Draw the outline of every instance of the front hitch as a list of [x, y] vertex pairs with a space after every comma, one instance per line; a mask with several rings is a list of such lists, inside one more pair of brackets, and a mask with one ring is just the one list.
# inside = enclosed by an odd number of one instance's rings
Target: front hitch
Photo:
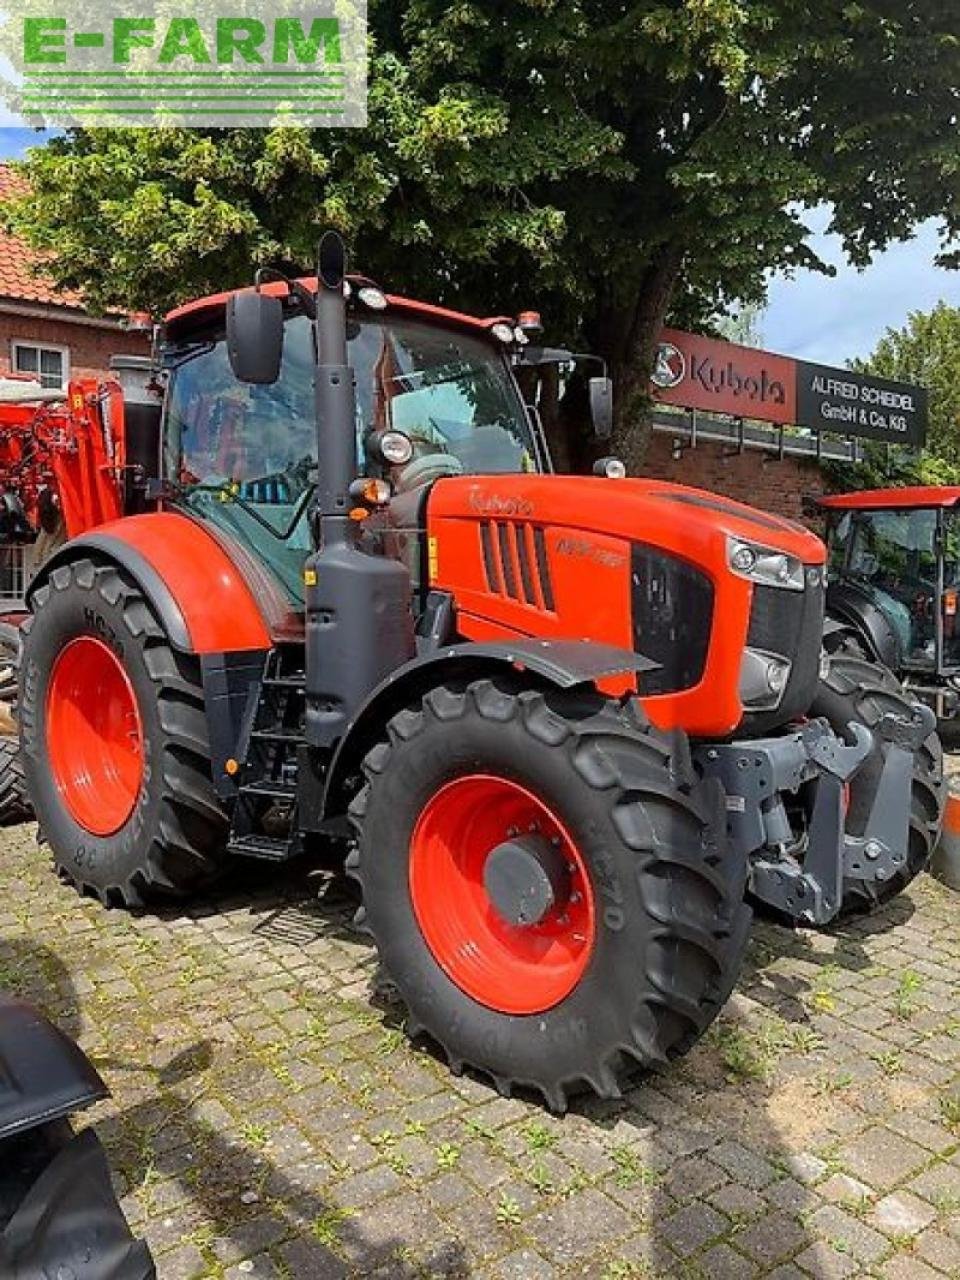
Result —
[[[849, 743], [839, 738], [824, 719], [813, 720], [784, 736], [700, 747], [695, 758], [704, 776], [718, 778], [725, 791], [730, 839], [738, 853], [749, 860], [751, 893], [758, 899], [800, 922], [825, 925], [839, 913], [845, 886], [852, 882], [885, 883], [907, 864], [910, 804], [914, 754], [936, 726], [930, 709], [916, 705], [912, 719], [887, 714], [873, 730], [855, 721], [848, 724]], [[874, 734], [890, 745], [862, 836], [845, 833], [846, 787], [877, 746]], [[812, 784], [812, 797], [804, 832], [795, 831], [786, 801]]]

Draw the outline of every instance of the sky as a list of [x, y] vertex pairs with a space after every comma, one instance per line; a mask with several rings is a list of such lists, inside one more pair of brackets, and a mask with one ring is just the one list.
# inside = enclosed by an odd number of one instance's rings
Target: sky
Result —
[[811, 231], [810, 243], [822, 259], [838, 267], [837, 275], [831, 278], [811, 271], [799, 271], [793, 279], [775, 278], [770, 284], [768, 308], [759, 321], [764, 348], [823, 364], [841, 366], [854, 357], [869, 355], [887, 328], [902, 328], [911, 312], [931, 310], [941, 299], [960, 307], [960, 271], [949, 271], [933, 265], [939, 246], [936, 220], [923, 223], [912, 240], [892, 245], [861, 272], [845, 263], [838, 237], [826, 235], [830, 212], [828, 205], [809, 211], [805, 220]]
[[[760, 321], [763, 345], [770, 350], [828, 365], [841, 366], [854, 357], [868, 356], [886, 329], [902, 327], [911, 311], [930, 311], [940, 299], [960, 307], [960, 272], [945, 271], [932, 265], [939, 245], [935, 220], [922, 224], [913, 240], [891, 246], [862, 272], [845, 264], [837, 237], [826, 235], [830, 208], [822, 206], [810, 211], [806, 218], [812, 245], [821, 257], [839, 268], [834, 278], [807, 271], [798, 272], [792, 279], [777, 277], [771, 281], [768, 306]], [[39, 140], [37, 132], [27, 129], [0, 128], [0, 159], [15, 157]]]

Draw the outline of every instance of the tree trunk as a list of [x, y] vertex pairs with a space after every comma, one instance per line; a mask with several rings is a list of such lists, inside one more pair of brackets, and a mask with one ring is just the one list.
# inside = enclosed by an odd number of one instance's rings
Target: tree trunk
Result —
[[658, 338], [664, 324], [683, 259], [682, 245], [672, 243], [665, 246], [645, 274], [638, 293], [635, 310], [619, 348], [608, 356], [615, 385], [615, 409], [614, 430], [610, 451], [623, 460], [630, 475], [642, 474], [652, 422], [652, 405], [649, 379]]

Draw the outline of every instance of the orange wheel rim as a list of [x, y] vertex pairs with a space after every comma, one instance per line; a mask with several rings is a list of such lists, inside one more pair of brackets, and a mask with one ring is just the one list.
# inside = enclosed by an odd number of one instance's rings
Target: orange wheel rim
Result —
[[70, 642], [60, 653], [53, 668], [46, 703], [46, 735], [49, 766], [58, 794], [75, 822], [93, 835], [108, 836], [121, 829], [133, 812], [143, 781], [143, 735], [136, 695], [120, 660], [103, 641], [86, 635]]
[[[508, 1014], [528, 1015], [546, 1011], [563, 1001], [581, 980], [592, 955], [596, 933], [594, 891], [583, 858], [564, 825], [544, 802], [514, 781], [478, 773], [458, 779], [441, 788], [424, 807], [413, 833], [410, 848], [409, 883], [414, 912], [426, 943], [440, 967], [461, 990], [486, 1007]], [[537, 920], [521, 924], [505, 917], [489, 891], [490, 857], [502, 855], [505, 846], [522, 845], [526, 840], [532, 850], [552, 851], [563, 877], [556, 877]], [[537, 871], [533, 857], [526, 860]]]

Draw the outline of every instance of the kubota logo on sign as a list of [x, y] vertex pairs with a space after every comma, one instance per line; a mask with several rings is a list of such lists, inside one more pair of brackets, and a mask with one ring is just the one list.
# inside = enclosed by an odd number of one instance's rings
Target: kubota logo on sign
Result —
[[678, 385], [682, 382], [686, 372], [686, 361], [683, 354], [674, 344], [667, 342], [661, 342], [658, 346], [656, 354], [653, 372], [651, 378], [655, 386], [663, 390], [669, 389]]
[[795, 362], [783, 356], [680, 331], [666, 330], [658, 347], [651, 377], [659, 402], [788, 424], [795, 421], [796, 399], [796, 381]]

